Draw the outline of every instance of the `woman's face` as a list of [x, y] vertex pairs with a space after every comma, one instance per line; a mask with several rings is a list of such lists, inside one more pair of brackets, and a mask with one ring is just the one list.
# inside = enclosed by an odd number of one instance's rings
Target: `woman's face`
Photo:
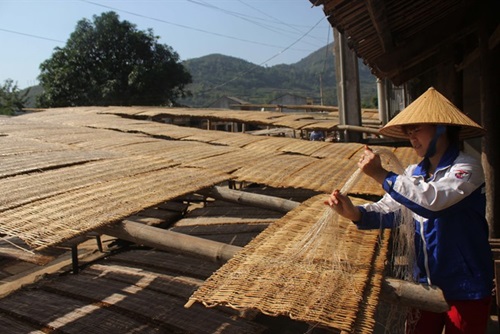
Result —
[[419, 157], [424, 157], [432, 140], [434, 137], [436, 130], [436, 125], [428, 124], [415, 124], [417, 125], [406, 126], [404, 129], [405, 133], [407, 134], [411, 144], [414, 149]]

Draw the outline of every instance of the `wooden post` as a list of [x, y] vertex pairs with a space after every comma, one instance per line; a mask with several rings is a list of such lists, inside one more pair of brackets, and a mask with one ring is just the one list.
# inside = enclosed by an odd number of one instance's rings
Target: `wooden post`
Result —
[[200, 191], [199, 192], [200, 194], [211, 197], [215, 199], [219, 199], [235, 203], [245, 204], [250, 206], [262, 208], [285, 213], [290, 211], [297, 207], [300, 203], [282, 198], [246, 192], [229, 189], [217, 186]]
[[365, 133], [377, 135], [380, 135], [379, 130], [374, 128], [370, 128], [361, 126], [347, 125], [337, 125], [335, 128], [335, 130], [339, 130], [350, 131], [361, 133]]
[[71, 250], [72, 266], [72, 273], [76, 275], [77, 274], [79, 273], [79, 267], [78, 250], [78, 246], [79, 245], [75, 244], [71, 246]]
[[121, 222], [110, 226], [104, 227], [99, 230], [101, 233], [132, 242], [137, 244], [168, 251], [174, 251], [188, 254], [215, 262], [223, 263], [229, 260], [229, 259], [242, 248], [224, 243], [209, 240], [180, 233], [166, 230], [130, 221], [125, 220]]
[[[488, 221], [490, 230], [490, 237], [495, 238], [500, 238], [500, 209], [499, 196], [496, 195], [496, 188], [500, 186], [500, 169], [497, 169], [499, 161], [499, 157], [498, 150], [500, 146], [500, 137], [498, 134], [498, 126], [500, 122], [499, 112], [500, 108], [500, 96], [498, 93], [500, 89], [500, 65], [498, 59], [500, 59], [500, 45], [490, 45], [489, 34], [484, 21], [479, 34], [480, 60], [480, 102], [482, 125], [486, 130], [486, 134], [482, 142], [482, 163], [484, 170], [486, 182], [486, 194], [487, 198], [486, 217]], [[489, 15], [497, 15], [492, 13]]]
[[389, 115], [387, 101], [386, 80], [387, 79], [381, 79], [377, 78], [377, 93], [378, 105], [379, 119], [382, 125], [385, 125], [389, 120]]
[[[335, 53], [337, 76], [337, 87], [340, 124], [345, 125], [350, 125], [361, 126], [361, 110], [358, 65], [358, 59], [355, 53], [348, 48], [346, 38], [336, 29], [334, 29], [335, 35]], [[344, 132], [344, 141], [349, 142], [359, 142], [363, 139], [361, 133], [352, 133]]]
[[[102, 233], [138, 244], [163, 250], [172, 251], [189, 254], [212, 261], [223, 263], [232, 258], [242, 247], [234, 246], [227, 244], [187, 235], [150, 226], [139, 223], [128, 221], [123, 222], [99, 229]], [[410, 305], [425, 310], [436, 312], [442, 312], [447, 310], [447, 305], [443, 297], [442, 293], [438, 288], [428, 287], [424, 285], [411, 283], [399, 280], [387, 278], [383, 282], [381, 294], [381, 298], [389, 302]]]
[[[495, 303], [496, 303], [497, 315], [499, 311], [500, 313], [500, 293], [498, 285], [495, 290], [496, 294]], [[494, 263], [494, 269], [495, 277], [500, 277], [500, 262], [499, 260], [495, 260]]]
[[413, 307], [414, 308], [439, 313], [445, 312], [449, 310], [449, 306], [445, 300], [441, 289], [437, 287], [404, 281], [391, 278], [387, 278], [383, 281], [381, 295], [381, 299], [390, 303]]

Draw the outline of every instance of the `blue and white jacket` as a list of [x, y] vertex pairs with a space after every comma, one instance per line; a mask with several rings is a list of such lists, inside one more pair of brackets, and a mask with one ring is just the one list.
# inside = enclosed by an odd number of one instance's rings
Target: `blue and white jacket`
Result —
[[376, 203], [360, 206], [362, 217], [360, 221], [355, 223], [359, 229], [374, 229], [382, 227], [389, 228], [395, 225], [394, 214], [398, 212], [402, 205], [409, 208], [412, 212], [416, 227], [415, 246], [417, 261], [417, 270], [416, 277], [419, 282], [436, 285], [442, 290], [447, 300], [474, 300], [491, 296], [493, 285], [493, 263], [492, 254], [488, 240], [488, 228], [485, 216], [485, 208], [486, 204], [484, 176], [480, 162], [455, 147], [450, 147], [441, 159], [433, 176], [426, 180], [428, 160], [424, 159], [419, 165], [410, 165], [402, 176], [389, 171], [383, 184], [386, 193], [382, 199]]

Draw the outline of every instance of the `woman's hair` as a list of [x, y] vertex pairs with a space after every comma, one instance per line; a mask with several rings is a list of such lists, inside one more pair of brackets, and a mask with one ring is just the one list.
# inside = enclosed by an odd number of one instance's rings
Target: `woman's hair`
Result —
[[451, 144], [459, 144], [460, 142], [459, 135], [461, 128], [460, 126], [450, 125], [448, 125], [446, 130], [446, 134], [449, 142]]

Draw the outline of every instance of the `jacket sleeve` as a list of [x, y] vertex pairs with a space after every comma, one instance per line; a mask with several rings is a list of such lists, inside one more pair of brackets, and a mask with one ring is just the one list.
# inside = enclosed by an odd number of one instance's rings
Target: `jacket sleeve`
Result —
[[[465, 161], [456, 163], [447, 169], [438, 171], [432, 180], [427, 183], [422, 176], [398, 175], [394, 173], [390, 172], [387, 176], [383, 184], [384, 190], [395, 200], [417, 214], [425, 218], [434, 218], [441, 215], [447, 210], [452, 210], [461, 202], [484, 184], [484, 177], [482, 168], [479, 162], [472, 161], [466, 162]], [[439, 176], [437, 173], [445, 173]]]
[[361, 221], [354, 222], [359, 229], [370, 229], [387, 228], [391, 228], [396, 224], [394, 220], [399, 211], [400, 211], [401, 205], [395, 201], [387, 194], [381, 199], [377, 202], [363, 205], [358, 207], [361, 212]]

